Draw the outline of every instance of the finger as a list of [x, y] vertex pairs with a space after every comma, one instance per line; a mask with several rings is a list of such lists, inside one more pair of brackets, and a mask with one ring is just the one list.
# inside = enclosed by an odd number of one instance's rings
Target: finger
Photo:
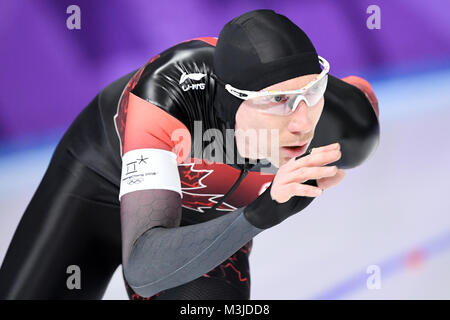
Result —
[[315, 179], [322, 179], [322, 178], [335, 176], [338, 170], [337, 166], [332, 166], [328, 167], [304, 167], [300, 168], [288, 175], [285, 181], [286, 184], [291, 182], [295, 182], [302, 183], [308, 180]]
[[317, 185], [323, 190], [333, 187], [338, 184], [343, 180], [345, 176], [345, 172], [343, 169], [339, 169], [336, 174], [336, 175], [331, 177], [327, 177], [317, 180]]
[[340, 150], [340, 144], [338, 143], [335, 143], [331, 144], [321, 147], [309, 149], [301, 155], [296, 157], [291, 158], [290, 161], [294, 161], [300, 159], [309, 155], [313, 153], [317, 153], [324, 152], [332, 150]]
[[319, 167], [336, 161], [340, 159], [341, 155], [341, 151], [337, 149], [327, 151], [314, 153], [307, 156], [303, 158], [299, 159], [294, 162], [290, 164], [289, 170], [295, 170], [301, 167]]
[[335, 143], [331, 144], [321, 147], [309, 149], [301, 155], [296, 157], [291, 158], [290, 161], [294, 161], [307, 156], [313, 153], [323, 152], [337, 149], [340, 150], [340, 144], [338, 143]]
[[314, 148], [311, 150], [311, 154], [314, 153], [322, 152], [331, 150], [340, 149], [340, 144], [338, 143], [334, 143], [322, 147]]
[[318, 187], [308, 185], [304, 184], [294, 183], [293, 192], [292, 196], [298, 196], [315, 197], [319, 196], [322, 194], [322, 190]]
[[318, 196], [322, 193], [321, 189], [315, 186], [312, 186], [293, 182], [284, 186], [280, 190], [278, 193], [278, 200], [277, 198], [273, 199], [280, 203], [288, 201], [291, 197], [296, 196], [301, 196], [314, 197]]

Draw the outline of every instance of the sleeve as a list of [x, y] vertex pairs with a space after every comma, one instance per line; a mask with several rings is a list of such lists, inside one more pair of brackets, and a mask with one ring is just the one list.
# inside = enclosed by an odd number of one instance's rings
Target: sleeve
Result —
[[[285, 203], [280, 204], [270, 198], [270, 190], [269, 188], [254, 201], [248, 205], [226, 214], [222, 214], [217, 217], [206, 222], [175, 228], [153, 228], [147, 231], [137, 240], [127, 263], [124, 268], [124, 275], [130, 286], [141, 296], [149, 297], [162, 290], [175, 287], [198, 278], [220, 264], [254, 237], [266, 229], [278, 224], [307, 207], [315, 198], [309, 197], [294, 197]], [[310, 180], [307, 184], [316, 185], [316, 181]]]
[[178, 168], [178, 164], [183, 162], [188, 155], [191, 144], [191, 136], [186, 126], [177, 119], [161, 108], [139, 97], [130, 91], [127, 98], [127, 112], [122, 144], [122, 172], [119, 199], [125, 194], [133, 191], [153, 189], [163, 189], [176, 191], [182, 196]]
[[197, 278], [208, 272], [224, 261], [263, 230], [252, 225], [244, 215], [244, 207], [202, 223], [175, 228], [153, 228], [144, 233], [136, 242], [124, 270], [125, 279], [135, 292], [144, 297], [149, 297], [163, 290], [181, 285]]

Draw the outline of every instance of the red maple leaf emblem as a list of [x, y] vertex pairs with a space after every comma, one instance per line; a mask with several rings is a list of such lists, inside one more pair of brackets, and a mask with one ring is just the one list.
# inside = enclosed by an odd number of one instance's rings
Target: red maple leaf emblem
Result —
[[[208, 209], [214, 206], [218, 201], [214, 200], [223, 196], [223, 194], [211, 194], [191, 192], [191, 190], [207, 189], [207, 185], [205, 183], [205, 178], [213, 172], [213, 169], [194, 169], [195, 163], [183, 163], [178, 166], [181, 183], [181, 188], [183, 196], [182, 202], [182, 206], [189, 209], [203, 213], [204, 209]], [[228, 211], [233, 211], [237, 209], [231, 205], [224, 202], [217, 207], [217, 210]]]

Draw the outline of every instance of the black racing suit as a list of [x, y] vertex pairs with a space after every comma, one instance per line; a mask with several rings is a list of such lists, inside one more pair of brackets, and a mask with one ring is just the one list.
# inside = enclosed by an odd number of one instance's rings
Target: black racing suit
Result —
[[[274, 174], [262, 174], [261, 166], [237, 161], [239, 155], [235, 146], [232, 156], [226, 152], [222, 162], [211, 163], [204, 159], [195, 163], [195, 126], [200, 124], [201, 130], [216, 129], [226, 137], [227, 123], [216, 117], [212, 105], [215, 89], [212, 64], [216, 38], [199, 38], [177, 44], [151, 59], [145, 66], [122, 77], [103, 89], [77, 117], [58, 144], [45, 174], [17, 228], [0, 270], [0, 299], [101, 299], [113, 273], [122, 262], [121, 203], [119, 197], [125, 182], [130, 189], [142, 180], [137, 174], [126, 176], [147, 158], [142, 156], [134, 162], [122, 163], [125, 153], [148, 149], [175, 152], [180, 180], [180, 192], [165, 190], [164, 197], [180, 204], [181, 216], [167, 224], [157, 219], [138, 232], [125, 271], [127, 291], [131, 299], [250, 299], [250, 276], [248, 259], [252, 246], [252, 238], [271, 225], [258, 224], [249, 215], [243, 215], [244, 209], [257, 201], [270, 184]], [[363, 91], [329, 75], [329, 85], [325, 94], [325, 106], [310, 147], [320, 146], [337, 141], [341, 143], [342, 157], [336, 164], [342, 168], [352, 168], [362, 163], [373, 151], [378, 143], [379, 125], [377, 117]], [[186, 145], [192, 157], [180, 153], [168, 135], [177, 129], [186, 129], [194, 142]], [[72, 264], [81, 269], [81, 289], [69, 289], [67, 284]], [[156, 203], [143, 209], [158, 213], [166, 209]], [[207, 139], [200, 143], [203, 150], [211, 140]], [[309, 197], [301, 207], [305, 207], [313, 200]], [[221, 143], [224, 149], [228, 140]]]

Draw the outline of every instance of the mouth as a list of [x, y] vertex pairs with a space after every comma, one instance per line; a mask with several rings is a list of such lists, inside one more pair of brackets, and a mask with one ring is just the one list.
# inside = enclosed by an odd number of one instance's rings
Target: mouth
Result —
[[290, 158], [299, 156], [306, 152], [307, 146], [308, 146], [308, 142], [305, 143], [300, 145], [282, 146], [281, 149], [282, 153], [286, 155], [286, 156]]

